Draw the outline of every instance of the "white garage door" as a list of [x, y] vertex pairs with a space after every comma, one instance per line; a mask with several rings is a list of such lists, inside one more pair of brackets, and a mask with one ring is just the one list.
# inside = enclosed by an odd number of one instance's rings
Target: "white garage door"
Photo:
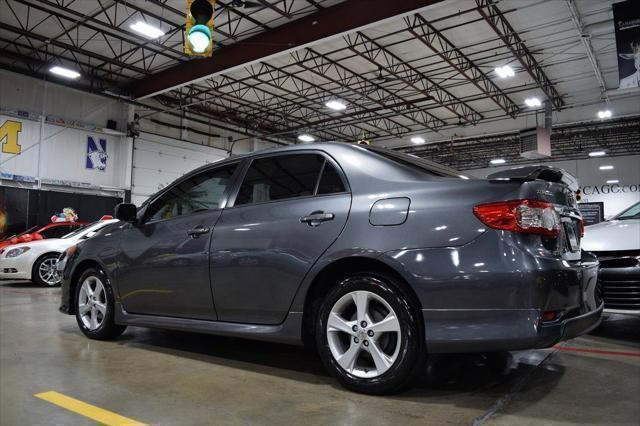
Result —
[[227, 153], [223, 150], [176, 140], [152, 134], [142, 133], [135, 141], [133, 159], [132, 194], [132, 202], [138, 205], [142, 204], [148, 197], [172, 182], [179, 177], [203, 165], [219, 161], [227, 157]]

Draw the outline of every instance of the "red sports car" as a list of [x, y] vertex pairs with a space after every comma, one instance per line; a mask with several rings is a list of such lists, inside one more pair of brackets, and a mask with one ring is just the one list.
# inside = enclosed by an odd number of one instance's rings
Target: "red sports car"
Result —
[[59, 238], [86, 225], [86, 222], [58, 222], [40, 226], [35, 226], [20, 234], [8, 238], [4, 240], [0, 241], [0, 248], [15, 244], [50, 238]]

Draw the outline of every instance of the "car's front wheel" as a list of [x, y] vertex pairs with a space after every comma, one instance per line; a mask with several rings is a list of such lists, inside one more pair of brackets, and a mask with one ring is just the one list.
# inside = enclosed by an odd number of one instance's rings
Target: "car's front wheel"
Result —
[[60, 284], [60, 277], [56, 269], [57, 258], [60, 256], [56, 253], [49, 253], [39, 258], [34, 264], [32, 272], [32, 280], [36, 283], [42, 286], [48, 286], [52, 287]]
[[80, 278], [76, 287], [75, 298], [75, 306], [76, 318], [78, 325], [83, 333], [91, 339], [104, 340], [112, 339], [122, 334], [125, 330], [126, 326], [118, 325], [114, 323], [115, 309], [113, 291], [108, 278], [103, 271], [91, 268], [84, 272]]
[[327, 369], [346, 387], [354, 391], [372, 394], [384, 394], [396, 392], [407, 386], [416, 375], [422, 359], [422, 347], [418, 319], [408, 300], [393, 279], [380, 275], [358, 274], [346, 278], [333, 288], [324, 300], [319, 311], [316, 333], [317, 344], [320, 355]]

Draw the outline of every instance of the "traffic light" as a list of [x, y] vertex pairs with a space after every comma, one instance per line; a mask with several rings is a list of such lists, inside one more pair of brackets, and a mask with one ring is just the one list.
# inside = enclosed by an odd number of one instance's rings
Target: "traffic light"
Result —
[[211, 57], [213, 48], [213, 17], [215, 2], [217, 0], [187, 0], [187, 12], [185, 32], [185, 53], [190, 56], [194, 56]]
[[575, 197], [577, 202], [580, 202], [582, 198], [582, 193], [580, 188], [576, 190]]

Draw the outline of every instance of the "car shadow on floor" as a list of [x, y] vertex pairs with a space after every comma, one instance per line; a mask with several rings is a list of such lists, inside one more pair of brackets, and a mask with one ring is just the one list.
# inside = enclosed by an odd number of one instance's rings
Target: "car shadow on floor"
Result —
[[592, 331], [589, 335], [599, 338], [616, 340], [616, 344], [621, 345], [638, 348], [640, 347], [640, 317], [636, 316], [622, 315], [613, 315], [604, 319], [599, 327]]
[[[117, 342], [121, 345], [139, 349], [150, 350], [199, 361], [311, 383], [322, 383], [341, 389], [339, 383], [327, 373], [313, 348], [177, 331], [130, 328]], [[414, 386], [393, 398], [429, 401], [430, 396], [447, 398], [460, 394], [482, 393], [482, 398], [477, 398], [477, 408], [485, 408], [488, 402], [507, 393], [522, 376], [528, 374], [546, 355], [547, 351], [525, 351], [517, 353], [462, 354], [430, 356], [421, 370]], [[555, 368], [542, 373], [543, 380], [550, 389], [559, 381], [563, 373], [563, 368]], [[468, 403], [474, 405], [473, 397]]]

